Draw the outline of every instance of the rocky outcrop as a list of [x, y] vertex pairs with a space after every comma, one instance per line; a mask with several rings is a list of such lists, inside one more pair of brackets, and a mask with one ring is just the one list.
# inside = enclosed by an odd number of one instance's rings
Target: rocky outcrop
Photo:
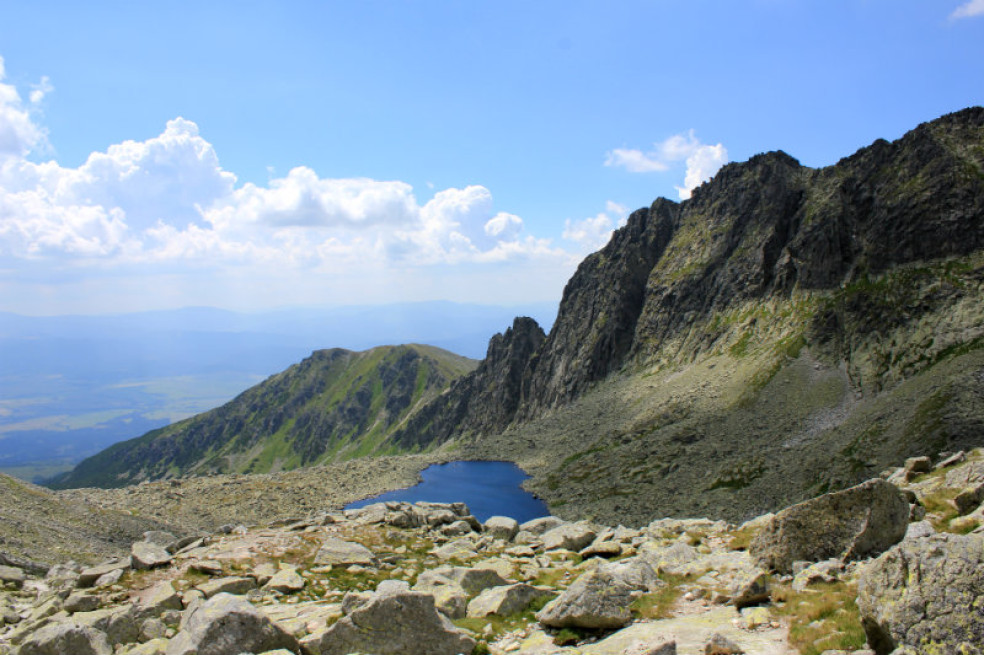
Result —
[[984, 638], [984, 535], [960, 535], [946, 534], [902, 543], [883, 554], [865, 568], [860, 578], [858, 604], [868, 641], [878, 655], [887, 655], [897, 648], [909, 647], [920, 653], [964, 653], [971, 655], [983, 652]]
[[584, 260], [565, 287], [557, 318], [549, 336], [531, 364], [524, 386], [522, 416], [527, 417], [576, 397], [593, 383], [620, 369], [633, 349], [638, 322], [646, 304], [646, 287], [653, 268], [663, 255], [677, 228], [681, 206], [662, 198], [647, 209], [640, 209], [632, 214], [624, 227], [615, 232], [607, 245]]
[[827, 494], [790, 507], [776, 514], [763, 528], [750, 545], [749, 552], [765, 568], [784, 573], [791, 573], [794, 561], [816, 562], [834, 557], [845, 561], [877, 555], [900, 541], [905, 535], [908, 524], [909, 504], [897, 487], [881, 479], [875, 479], [843, 491]]
[[512, 422], [522, 399], [522, 389], [531, 359], [541, 346], [547, 336], [533, 318], [519, 317], [508, 330], [492, 337], [485, 358], [474, 371], [454, 381], [449, 390], [408, 419], [406, 423], [393, 437], [395, 441], [408, 447], [443, 443], [452, 437], [462, 434], [481, 434], [499, 431]]

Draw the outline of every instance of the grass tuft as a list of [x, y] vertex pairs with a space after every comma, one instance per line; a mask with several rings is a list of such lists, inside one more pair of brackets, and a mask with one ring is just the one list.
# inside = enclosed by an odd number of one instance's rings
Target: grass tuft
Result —
[[851, 651], [861, 649], [866, 642], [866, 636], [860, 621], [860, 615], [856, 604], [857, 590], [855, 584], [839, 583], [813, 586], [810, 591], [798, 592], [787, 586], [779, 586], [773, 591], [774, 613], [789, 624], [789, 643], [803, 655], [818, 655], [828, 650], [842, 650]]

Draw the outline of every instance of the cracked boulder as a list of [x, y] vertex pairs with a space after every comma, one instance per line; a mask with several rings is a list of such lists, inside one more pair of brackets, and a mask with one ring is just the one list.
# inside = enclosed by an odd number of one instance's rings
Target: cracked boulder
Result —
[[750, 545], [749, 552], [761, 567], [786, 574], [792, 573], [793, 563], [797, 561], [817, 562], [832, 558], [848, 561], [878, 555], [900, 541], [905, 535], [908, 524], [909, 505], [905, 497], [898, 488], [882, 479], [873, 479], [843, 491], [827, 494], [789, 507], [775, 515], [764, 527]]
[[865, 568], [859, 581], [858, 604], [863, 625], [870, 645], [878, 655], [886, 655], [899, 648], [908, 647], [922, 653], [958, 653], [969, 655], [984, 654], [984, 535], [964, 535], [940, 534], [918, 540], [903, 542], [882, 555]]

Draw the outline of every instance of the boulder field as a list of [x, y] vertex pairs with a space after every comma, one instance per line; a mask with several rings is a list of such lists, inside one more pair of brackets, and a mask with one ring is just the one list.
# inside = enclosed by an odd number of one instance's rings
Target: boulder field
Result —
[[658, 519], [639, 529], [546, 517], [520, 524], [505, 516], [478, 522], [464, 504], [380, 503], [357, 510], [320, 512], [261, 525], [225, 525], [218, 531], [179, 538], [164, 530], [148, 531], [128, 556], [85, 567], [68, 561], [40, 571], [0, 564], [0, 655], [337, 655], [351, 653], [443, 655], [482, 653], [537, 655], [611, 655], [851, 653], [855, 654], [984, 653], [984, 508], [968, 499], [984, 481], [984, 454], [978, 452], [916, 462], [853, 488], [822, 496], [738, 526], [708, 519]]

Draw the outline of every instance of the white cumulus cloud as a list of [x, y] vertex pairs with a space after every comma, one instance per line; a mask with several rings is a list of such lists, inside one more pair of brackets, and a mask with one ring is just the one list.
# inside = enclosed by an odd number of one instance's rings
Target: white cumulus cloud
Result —
[[34, 123], [27, 108], [23, 104], [19, 93], [13, 85], [3, 83], [6, 78], [4, 60], [0, 56], [0, 165], [5, 160], [14, 157], [23, 157], [45, 143], [45, 132]]
[[502, 211], [485, 223], [484, 228], [485, 233], [491, 237], [505, 238], [514, 239], [523, 228], [523, 222], [521, 218], [515, 215], [503, 212]]
[[44, 97], [54, 91], [54, 88], [47, 76], [42, 76], [41, 80], [37, 85], [32, 85], [32, 89], [29, 95], [30, 101], [33, 104], [39, 104], [44, 98]]
[[629, 208], [609, 200], [606, 204], [606, 210], [591, 217], [578, 220], [566, 219], [562, 237], [567, 240], [576, 243], [582, 252], [591, 252], [604, 246], [609, 240], [614, 229], [625, 224]]
[[681, 199], [689, 198], [692, 190], [711, 177], [728, 161], [727, 150], [721, 143], [714, 145], [703, 144], [695, 135], [695, 131], [691, 129], [686, 133], [674, 135], [661, 142], [655, 143], [652, 149], [646, 152], [635, 149], [613, 149], [606, 154], [605, 165], [611, 167], [618, 167], [634, 173], [659, 172], [669, 171], [679, 162], [686, 162], [686, 168], [683, 186], [676, 186]]
[[[0, 58], [0, 267], [37, 286], [17, 286], [8, 278], [5, 290], [29, 303], [41, 291], [63, 307], [88, 310], [88, 294], [100, 298], [101, 307], [119, 311], [124, 294], [132, 307], [152, 307], [159, 291], [171, 305], [221, 303], [236, 296], [243, 305], [262, 287], [265, 302], [326, 302], [333, 298], [358, 302], [440, 298], [503, 301], [509, 291], [501, 279], [531, 279], [521, 293], [546, 284], [560, 288], [580, 256], [528, 233], [522, 217], [496, 209], [490, 189], [478, 184], [427, 192], [432, 197], [420, 203], [410, 183], [362, 178], [322, 178], [311, 167], [299, 166], [263, 184], [240, 184], [235, 174], [221, 167], [218, 154], [193, 121], [180, 117], [168, 121], [159, 135], [143, 140], [127, 140], [90, 154], [81, 166], [67, 167], [53, 161], [32, 161], [48, 145], [36, 108], [55, 87], [46, 76], [30, 89], [27, 103], [14, 85], [4, 83], [4, 68]], [[470, 296], [469, 285], [486, 285]]]
[[693, 189], [709, 179], [728, 162], [727, 151], [721, 143], [714, 146], [706, 145], [699, 145], [690, 153], [686, 160], [687, 165], [684, 186], [676, 186], [680, 199], [685, 199], [689, 198]]
[[293, 169], [284, 177], [271, 180], [266, 188], [250, 183], [218, 199], [203, 212], [206, 219], [219, 229], [234, 229], [238, 226], [294, 227], [341, 227], [356, 228], [382, 224], [404, 224], [413, 219], [416, 209], [416, 202], [410, 185], [400, 182], [386, 182], [363, 178], [343, 179], [322, 179], [310, 168], [301, 166]]
[[669, 169], [669, 165], [658, 157], [657, 153], [645, 153], [640, 150], [617, 148], [606, 153], [605, 166], [625, 168], [628, 172], [661, 172]]
[[951, 19], [958, 19], [984, 15], [984, 0], [969, 0], [955, 9], [950, 16]]

